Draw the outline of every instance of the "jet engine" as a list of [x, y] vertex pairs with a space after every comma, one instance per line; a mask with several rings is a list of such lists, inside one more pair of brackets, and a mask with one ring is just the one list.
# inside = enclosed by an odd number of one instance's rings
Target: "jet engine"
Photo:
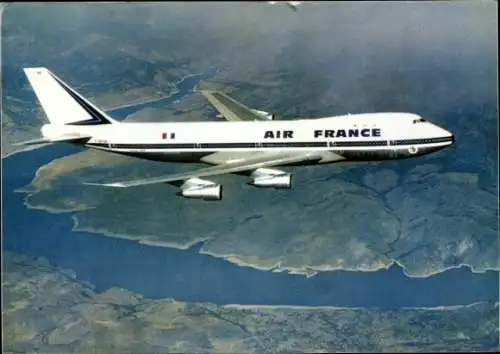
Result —
[[194, 198], [206, 200], [222, 200], [222, 186], [210, 181], [197, 178], [190, 178], [181, 185], [180, 190], [177, 195], [187, 198]]
[[291, 188], [291, 175], [280, 170], [272, 169], [261, 168], [254, 171], [250, 176], [253, 180], [249, 184], [254, 186], [261, 187], [283, 188], [287, 189]]
[[252, 110], [253, 112], [269, 120], [275, 120], [276, 116], [276, 114], [275, 113], [271, 113], [264, 111], [253, 109]]

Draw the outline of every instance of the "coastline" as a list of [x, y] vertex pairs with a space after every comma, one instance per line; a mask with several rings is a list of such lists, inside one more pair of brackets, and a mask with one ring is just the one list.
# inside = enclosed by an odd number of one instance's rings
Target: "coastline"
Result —
[[[500, 268], [488, 267], [479, 270], [470, 264], [462, 263], [452, 266], [446, 267], [437, 271], [421, 274], [408, 273], [406, 266], [398, 260], [393, 259], [386, 264], [382, 264], [378, 267], [374, 268], [364, 268], [338, 267], [325, 265], [321, 266], [307, 266], [300, 268], [281, 266], [280, 261], [271, 266], [264, 266], [246, 262], [240, 258], [242, 256], [235, 254], [221, 254], [203, 249], [204, 243], [210, 239], [205, 237], [200, 237], [191, 242], [183, 244], [173, 242], [157, 241], [154, 236], [142, 235], [121, 234], [102, 229], [96, 229], [81, 227], [79, 225], [78, 217], [73, 213], [90, 208], [82, 208], [71, 210], [60, 210], [52, 208], [42, 207], [35, 207], [29, 204], [26, 197], [24, 200], [25, 205], [28, 209], [39, 210], [53, 214], [72, 213], [71, 218], [73, 222], [72, 232], [81, 232], [108, 237], [133, 241], [152, 247], [170, 248], [180, 250], [187, 250], [200, 245], [198, 253], [227, 261], [227, 262], [239, 267], [246, 267], [261, 271], [303, 276], [310, 278], [326, 272], [334, 272], [338, 271], [353, 272], [363, 272], [367, 273], [388, 270], [392, 267], [396, 266], [401, 269], [405, 277], [412, 279], [426, 279], [454, 269], [468, 268], [471, 273], [480, 274], [484, 274], [491, 271], [496, 272], [500, 272]], [[30, 192], [26, 191], [16, 190], [15, 192], [26, 193], [29, 197]], [[150, 237], [153, 239], [147, 240], [143, 237]]]
[[[309, 265], [299, 268], [286, 266], [282, 266], [280, 260], [271, 265], [265, 265], [250, 263], [244, 260], [244, 256], [236, 254], [223, 254], [204, 249], [204, 243], [210, 239], [206, 237], [199, 237], [192, 241], [183, 244], [181, 243], [159, 241], [154, 235], [140, 234], [125, 234], [117, 233], [104, 229], [98, 229], [85, 227], [81, 227], [76, 212], [90, 209], [93, 207], [78, 206], [72, 209], [58, 209], [45, 206], [34, 206], [29, 203], [29, 198], [38, 192], [38, 190], [34, 191], [22, 187], [15, 190], [14, 192], [27, 194], [23, 199], [23, 203], [27, 209], [44, 211], [54, 215], [70, 213], [73, 224], [72, 229], [73, 232], [83, 232], [91, 234], [114, 238], [134, 241], [147, 246], [156, 247], [168, 248], [180, 250], [187, 250], [201, 243], [198, 253], [220, 259], [239, 267], [246, 267], [261, 271], [279, 273], [286, 273], [292, 275], [299, 275], [308, 278], [314, 277], [322, 273], [339, 271], [354, 272], [374, 272], [388, 270], [394, 266], [401, 268], [405, 277], [412, 279], [423, 279], [433, 277], [450, 270], [456, 269], [467, 268], [473, 273], [478, 274], [483, 274], [491, 271], [500, 272], [500, 268], [490, 267], [479, 269], [471, 264], [465, 263], [449, 266], [433, 271], [422, 273], [409, 272], [406, 266], [400, 261], [396, 259], [390, 259], [385, 263], [380, 262], [378, 266], [369, 268], [365, 267], [354, 268], [350, 267], [334, 266], [326, 264], [317, 266]], [[40, 169], [37, 169], [35, 176], [38, 174]]]
[[[325, 311], [332, 310], [330, 311], [347, 310], [358, 310], [365, 311], [370, 309], [362, 307], [349, 307], [327, 306], [305, 306], [283, 305], [258, 305], [236, 304], [229, 304], [225, 305], [221, 305], [220, 307], [229, 309], [248, 310], [255, 310], [259, 311], [264, 310], [274, 310], [278, 309], [293, 310], [320, 311]], [[469, 304], [463, 305], [446, 306], [424, 307], [403, 307], [399, 310], [413, 310], [436, 311], [452, 311], [465, 308], [471, 308], [482, 304], [485, 302], [480, 301]], [[499, 305], [498, 301], [494, 305], [497, 309]]]
[[[307, 266], [300, 268], [282, 266], [278, 260], [273, 266], [263, 266], [246, 262], [240, 258], [240, 255], [234, 254], [221, 254], [203, 249], [203, 243], [209, 239], [201, 237], [193, 241], [185, 244], [144, 239], [148, 235], [128, 235], [115, 233], [102, 229], [98, 230], [90, 228], [80, 228], [78, 224], [78, 216], [72, 215], [74, 226], [72, 231], [90, 233], [102, 236], [131, 240], [153, 247], [162, 247], [183, 250], [189, 249], [202, 242], [199, 253], [223, 260], [240, 267], [247, 267], [262, 271], [281, 272], [293, 275], [301, 275], [310, 278], [324, 272], [346, 271], [347, 272], [375, 272], [383, 270], [388, 270], [393, 266], [398, 266], [403, 272], [406, 277], [414, 279], [423, 279], [435, 276], [447, 271], [454, 269], [468, 268], [472, 273], [479, 274], [483, 274], [490, 271], [500, 272], [500, 268], [489, 267], [479, 270], [469, 264], [463, 263], [453, 266], [449, 266], [437, 271], [421, 274], [408, 273], [406, 266], [398, 260], [393, 259], [386, 264], [382, 264], [376, 268], [361, 268], [339, 267], [330, 266], [326, 265], [322, 266]], [[73, 213], [73, 211], [63, 211]], [[28, 208], [30, 203], [27, 203]], [[38, 210], [45, 210], [41, 208]]]

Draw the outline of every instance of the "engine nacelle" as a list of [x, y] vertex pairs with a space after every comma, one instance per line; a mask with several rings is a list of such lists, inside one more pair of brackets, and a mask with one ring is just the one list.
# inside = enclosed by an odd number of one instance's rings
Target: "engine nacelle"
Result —
[[[276, 114], [275, 113], [271, 113], [264, 111], [253, 109], [251, 109], [252, 112], [268, 120], [275, 120], [276, 116]], [[215, 116], [218, 118], [224, 118], [223, 114], [220, 114], [220, 113]]]
[[253, 109], [252, 110], [253, 112], [269, 120], [275, 120], [276, 116], [274, 113], [271, 113], [264, 111]]
[[290, 189], [292, 185], [291, 178], [291, 174], [279, 170], [271, 169], [262, 168], [255, 170], [251, 175], [252, 181], [248, 184], [259, 187], [268, 187], [284, 189]]
[[222, 186], [213, 182], [207, 180], [203, 180], [198, 178], [192, 178], [187, 180], [181, 185], [180, 190], [177, 195], [187, 198], [194, 198], [206, 200], [222, 200]]

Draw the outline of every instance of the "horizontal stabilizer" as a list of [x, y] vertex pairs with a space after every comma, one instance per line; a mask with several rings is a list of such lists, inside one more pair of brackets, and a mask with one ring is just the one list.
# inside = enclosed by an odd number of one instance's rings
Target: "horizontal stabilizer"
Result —
[[60, 137], [52, 138], [44, 138], [36, 139], [20, 142], [14, 144], [12, 145], [21, 146], [32, 145], [47, 144], [59, 142], [78, 143], [80, 143], [85, 142], [91, 138], [90, 136], [86, 136], [78, 135], [74, 134], [76, 135], [65, 135]]

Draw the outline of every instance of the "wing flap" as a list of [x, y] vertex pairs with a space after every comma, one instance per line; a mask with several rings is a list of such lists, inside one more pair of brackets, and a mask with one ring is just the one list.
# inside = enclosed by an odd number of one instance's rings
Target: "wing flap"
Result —
[[269, 119], [257, 113], [253, 110], [241, 103], [237, 101], [230, 97], [226, 94], [218, 91], [202, 90], [202, 93], [208, 100], [220, 113], [225, 119], [235, 121], [265, 121]]
[[284, 155], [282, 154], [260, 156], [240, 162], [234, 163], [228, 163], [209, 167], [190, 172], [176, 174], [145, 179], [107, 183], [84, 183], [90, 185], [97, 185], [113, 187], [122, 187], [122, 188], [163, 183], [173, 183], [186, 180], [192, 178], [199, 178], [225, 174], [234, 173], [252, 170], [260, 168], [296, 163], [311, 160], [319, 160], [321, 156], [313, 152], [308, 153]]

